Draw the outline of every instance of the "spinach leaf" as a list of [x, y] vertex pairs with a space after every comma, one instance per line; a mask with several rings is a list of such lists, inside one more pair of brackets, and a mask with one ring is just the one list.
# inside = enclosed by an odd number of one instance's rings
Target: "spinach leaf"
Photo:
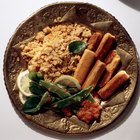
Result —
[[46, 89], [38, 84], [38, 83], [31, 81], [29, 87], [29, 88], [31, 92], [32, 93], [36, 95], [41, 95], [45, 93], [46, 91]]
[[74, 41], [70, 43], [68, 48], [70, 52], [75, 53], [73, 54], [78, 54], [82, 52], [86, 49], [87, 45], [85, 42], [81, 41]]
[[32, 97], [31, 95], [28, 99], [27, 97], [27, 100], [23, 106], [22, 110], [26, 113], [35, 113], [41, 109], [36, 105], [38, 105], [41, 99], [41, 96], [32, 95]]
[[26, 113], [29, 114], [34, 114], [38, 112], [41, 108], [47, 101], [49, 94], [47, 91], [43, 96], [39, 96], [33, 95], [27, 98], [27, 100], [23, 106], [22, 110]]

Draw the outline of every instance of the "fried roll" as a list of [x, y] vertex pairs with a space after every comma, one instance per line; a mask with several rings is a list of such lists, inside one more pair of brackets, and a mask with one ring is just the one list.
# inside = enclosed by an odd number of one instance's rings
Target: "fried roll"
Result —
[[120, 62], [120, 60], [121, 60], [119, 55], [116, 55], [108, 65], [106, 65], [106, 70], [102, 80], [101, 81], [99, 85], [100, 88], [104, 86], [111, 78], [114, 72], [117, 68]]
[[113, 45], [112, 45], [115, 40], [115, 36], [111, 35], [110, 33], [106, 33], [103, 37], [96, 51], [96, 56], [99, 60], [103, 60]]
[[115, 90], [116, 92], [116, 88], [117, 89], [121, 86], [129, 79], [129, 75], [123, 70], [119, 71], [105, 86], [98, 91], [98, 93], [102, 99], [106, 100], [107, 99], [114, 93]]
[[92, 86], [93, 88], [93, 90], [96, 86], [105, 68], [105, 64], [99, 60], [98, 59], [90, 72], [83, 85], [82, 88], [83, 89], [89, 86]]
[[116, 50], [111, 50], [105, 59], [104, 62], [106, 65], [110, 63], [116, 55], [118, 55]]
[[102, 33], [98, 32], [97, 32], [93, 33], [93, 34], [88, 41], [88, 45], [89, 44], [87, 49], [94, 51], [96, 51], [97, 48], [101, 41], [102, 37]]
[[74, 76], [79, 82], [81, 85], [82, 85], [86, 78], [86, 77], [88, 74], [92, 65], [94, 62], [95, 57], [95, 53], [87, 49], [86, 49], [83, 54], [77, 67], [75, 71]]

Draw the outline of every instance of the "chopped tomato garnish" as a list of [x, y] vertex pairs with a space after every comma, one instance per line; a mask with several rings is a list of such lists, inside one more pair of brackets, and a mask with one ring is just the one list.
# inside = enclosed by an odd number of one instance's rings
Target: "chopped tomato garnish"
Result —
[[87, 123], [91, 122], [90, 121], [98, 119], [100, 115], [102, 107], [101, 106], [98, 102], [92, 102], [88, 100], [84, 100], [81, 104], [81, 106], [78, 112], [77, 113], [77, 117], [81, 120]]
[[65, 116], [70, 117], [72, 116], [72, 111], [70, 107], [66, 107], [61, 110]]

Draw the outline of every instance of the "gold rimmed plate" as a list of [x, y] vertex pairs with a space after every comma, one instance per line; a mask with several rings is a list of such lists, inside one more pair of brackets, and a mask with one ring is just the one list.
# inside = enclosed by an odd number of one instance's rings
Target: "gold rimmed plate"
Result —
[[[46, 130], [51, 130], [67, 134], [75, 134], [90, 133], [101, 129], [107, 126], [117, 119], [125, 109], [130, 101], [134, 92], [137, 83], [138, 73], [138, 61], [137, 52], [134, 44], [132, 40], [127, 32], [121, 24], [110, 14], [96, 6], [90, 4], [84, 3], [58, 3], [52, 5], [46, 6], [35, 13], [29, 18], [22, 23], [17, 29], [11, 38], [7, 46], [4, 58], [4, 78], [7, 90], [10, 98], [14, 106], [18, 113], [20, 113], [23, 117], [25, 119], [33, 124], [37, 127], [42, 128]], [[104, 33], [109, 32], [116, 36], [117, 50], [121, 57], [126, 59], [122, 59], [123, 67], [130, 76], [130, 83], [125, 87], [119, 90], [117, 94], [116, 94], [111, 98], [105, 102], [104, 107], [101, 114], [100, 121], [96, 121], [90, 125], [83, 123], [73, 116], [70, 118], [62, 117], [51, 111], [49, 111], [35, 115], [28, 115], [22, 112], [22, 105], [19, 99], [18, 93], [18, 89], [16, 89], [16, 80], [17, 76], [22, 69], [26, 69], [26, 63], [22, 60], [18, 46], [24, 42], [27, 42], [33, 39], [35, 34], [39, 31], [43, 29], [46, 25], [61, 24], [61, 22], [80, 22], [86, 25], [95, 30], [100, 30]], [[61, 19], [56, 22], [56, 20], [59, 16]]]

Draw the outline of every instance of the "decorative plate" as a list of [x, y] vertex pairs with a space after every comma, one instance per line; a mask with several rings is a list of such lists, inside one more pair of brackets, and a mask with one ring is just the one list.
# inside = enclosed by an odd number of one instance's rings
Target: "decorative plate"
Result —
[[[47, 130], [51, 130], [62, 133], [69, 134], [73, 134], [92, 133], [96, 131], [106, 127], [119, 117], [125, 109], [130, 101], [134, 92], [136, 86], [138, 75], [138, 61], [137, 52], [134, 44], [127, 32], [121, 24], [112, 15], [100, 8], [96, 6], [86, 3], [56, 3], [42, 8], [26, 20], [18, 27], [13, 35], [10, 40], [7, 46], [4, 58], [4, 78], [7, 90], [11, 101], [14, 107], [19, 114], [28, 122], [30, 122], [36, 127]], [[83, 123], [73, 116], [70, 118], [60, 116], [55, 113], [51, 111], [48, 111], [44, 113], [40, 113], [36, 115], [28, 115], [22, 112], [22, 105], [19, 99], [18, 92], [16, 85], [16, 80], [17, 76], [21, 70], [21, 69], [26, 68], [26, 63], [22, 59], [19, 52], [16, 48], [21, 44], [30, 40], [37, 32], [41, 30], [47, 25], [55, 23], [59, 16], [63, 21], [75, 22], [80, 21], [89, 26], [93, 25], [95, 29], [99, 27], [94, 25], [96, 24], [94, 23], [101, 22], [111, 21], [111, 26], [107, 24], [107, 26], [103, 27], [103, 32], [107, 31], [114, 35], [115, 35], [117, 44], [117, 49], [121, 49], [120, 54], [125, 58], [123, 64], [125, 70], [130, 76], [130, 84], [126, 87], [122, 89], [114, 96], [107, 101], [103, 109], [101, 114], [100, 121], [96, 121], [90, 125]], [[124, 51], [126, 52], [125, 56], [122, 52]], [[100, 28], [102, 31], [102, 24]]]

